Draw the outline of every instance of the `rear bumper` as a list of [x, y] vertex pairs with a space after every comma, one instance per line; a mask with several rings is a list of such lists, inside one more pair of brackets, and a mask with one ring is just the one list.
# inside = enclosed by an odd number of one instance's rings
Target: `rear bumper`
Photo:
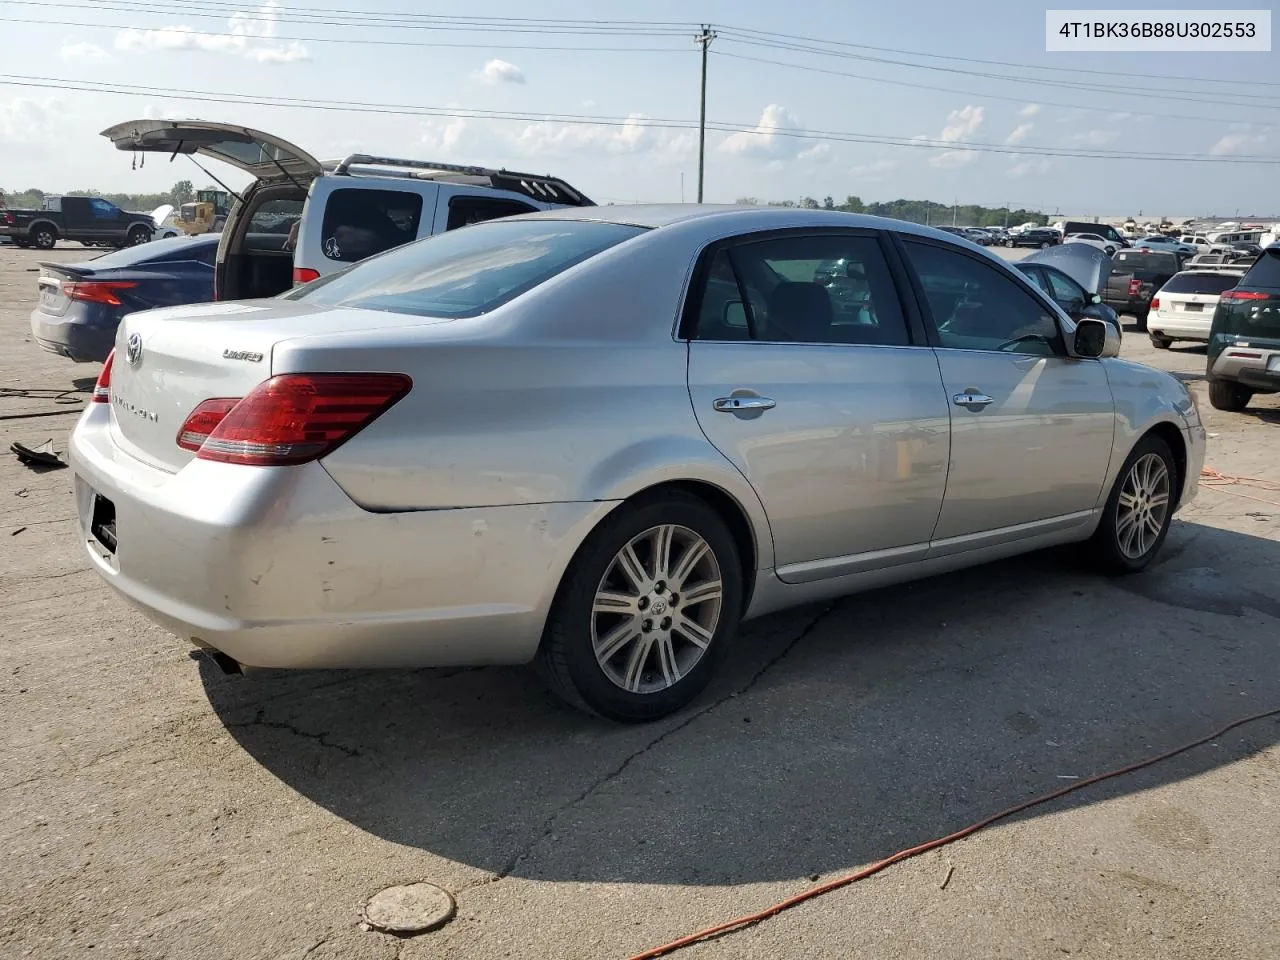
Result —
[[[554, 591], [579, 542], [614, 505], [607, 503], [578, 503], [373, 514], [353, 504], [319, 463], [283, 468], [244, 467], [194, 460], [172, 475], [123, 454], [114, 441], [108, 406], [94, 403], [82, 417], [69, 444], [81, 538], [91, 562], [107, 582], [156, 621], [179, 636], [219, 650], [249, 666], [290, 668], [447, 666], [526, 662], [535, 654]], [[112, 554], [91, 531], [96, 496], [108, 498], [115, 509], [116, 550]]]
[[1280, 358], [1280, 347], [1268, 349], [1251, 346], [1247, 347], [1226, 346], [1210, 365], [1209, 375], [1212, 379], [1231, 380], [1259, 391], [1270, 392], [1280, 392], [1280, 370], [1267, 370], [1268, 364], [1275, 358]]
[[105, 307], [73, 302], [62, 317], [50, 314], [37, 307], [30, 316], [32, 334], [37, 344], [46, 350], [79, 362], [104, 361], [113, 346], [120, 317]]
[[1209, 342], [1212, 322], [1212, 314], [1211, 310], [1203, 319], [1190, 319], [1180, 316], [1170, 316], [1158, 310], [1149, 314], [1147, 325], [1149, 333], [1162, 334], [1173, 338]]

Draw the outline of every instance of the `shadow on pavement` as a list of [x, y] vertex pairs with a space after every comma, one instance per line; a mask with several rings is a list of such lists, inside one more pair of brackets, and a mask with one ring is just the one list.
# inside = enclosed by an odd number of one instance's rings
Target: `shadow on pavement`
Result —
[[[747, 625], [719, 681], [686, 713], [649, 727], [621, 727], [583, 717], [549, 699], [526, 669], [269, 675], [260, 679], [226, 678], [205, 660], [200, 668], [212, 705], [242, 747], [291, 788], [369, 833], [494, 873], [557, 880], [698, 884], [744, 883], [831, 874], [945, 833], [1025, 799], [1186, 742], [1242, 715], [1280, 705], [1280, 681], [1274, 664], [1280, 609], [1273, 587], [1280, 543], [1179, 521], [1159, 565], [1141, 576], [1106, 581], [1081, 569], [1062, 553], [1041, 554], [844, 600], [829, 610], [811, 608]], [[1217, 744], [1028, 813], [1029, 817], [1187, 778], [1276, 744], [1280, 723], [1268, 720], [1248, 727]], [[1194, 829], [1195, 812], [1170, 809], [1169, 844]]]

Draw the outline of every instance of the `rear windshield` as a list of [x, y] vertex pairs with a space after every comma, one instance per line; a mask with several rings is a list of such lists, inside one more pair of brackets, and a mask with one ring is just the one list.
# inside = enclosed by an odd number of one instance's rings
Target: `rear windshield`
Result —
[[185, 260], [202, 260], [211, 264], [217, 244], [216, 239], [183, 236], [163, 239], [121, 249], [92, 259], [93, 269], [110, 269], [135, 266], [142, 263], [159, 261], [170, 262]]
[[494, 309], [581, 262], [644, 232], [646, 228], [621, 224], [573, 220], [532, 220], [524, 221], [493, 221], [460, 228], [394, 249], [286, 294], [284, 299], [299, 300], [330, 306], [345, 306], [425, 316], [455, 318], [476, 316]]
[[1251, 287], [1280, 288], [1280, 247], [1269, 247], [1251, 267], [1242, 283]]
[[1182, 273], [1171, 278], [1163, 287], [1163, 292], [1170, 293], [1221, 295], [1223, 291], [1235, 287], [1241, 280], [1239, 275]]
[[1179, 261], [1175, 253], [1156, 253], [1130, 250], [1119, 250], [1112, 259], [1113, 272], [1132, 274], [1136, 276], [1163, 274], [1170, 275], [1178, 271]]

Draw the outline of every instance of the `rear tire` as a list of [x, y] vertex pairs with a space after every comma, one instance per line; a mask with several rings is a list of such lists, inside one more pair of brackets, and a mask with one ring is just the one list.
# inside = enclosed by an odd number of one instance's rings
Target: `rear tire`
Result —
[[1047, 241], [1042, 241], [1039, 245], [1039, 249], [1047, 249], [1051, 244]]
[[1172, 339], [1154, 334], [1149, 335], [1153, 347], [1157, 349], [1165, 350], [1169, 349], [1173, 341]]
[[44, 250], [53, 249], [57, 241], [57, 232], [53, 227], [42, 225], [35, 228], [31, 234], [31, 244], [38, 249]]
[[1209, 395], [1210, 403], [1215, 409], [1232, 412], [1238, 412], [1244, 410], [1253, 397], [1253, 392], [1240, 384], [1229, 380], [1209, 380]]
[[1148, 435], [1139, 442], [1125, 460], [1105, 505], [1102, 520], [1087, 546], [1093, 561], [1104, 572], [1111, 575], [1124, 575], [1142, 571], [1153, 561], [1167, 535], [1181, 482], [1173, 455], [1167, 443], [1158, 436]]
[[683, 707], [705, 688], [738, 625], [743, 601], [743, 576], [737, 544], [724, 520], [703, 501], [687, 493], [671, 491], [623, 505], [601, 523], [583, 543], [561, 582], [535, 663], [548, 688], [572, 705], [612, 720], [630, 722], [654, 721]]

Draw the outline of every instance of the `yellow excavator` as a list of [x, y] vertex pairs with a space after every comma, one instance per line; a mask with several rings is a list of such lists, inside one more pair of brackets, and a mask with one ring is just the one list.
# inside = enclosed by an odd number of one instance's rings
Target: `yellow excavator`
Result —
[[175, 226], [188, 236], [198, 235], [221, 230], [229, 211], [230, 199], [228, 192], [219, 190], [202, 190], [197, 192], [197, 197], [195, 201], [182, 204], [178, 215], [175, 219]]

